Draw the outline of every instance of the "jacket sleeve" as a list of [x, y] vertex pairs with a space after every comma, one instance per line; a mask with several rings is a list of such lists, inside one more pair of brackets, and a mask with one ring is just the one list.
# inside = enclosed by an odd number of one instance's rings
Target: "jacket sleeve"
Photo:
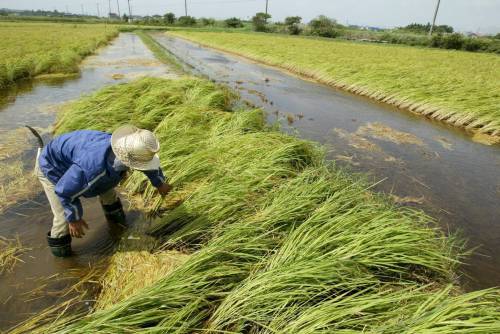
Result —
[[157, 188], [161, 186], [166, 180], [163, 173], [161, 168], [160, 168], [156, 170], [150, 170], [142, 171], [148, 178], [153, 186]]
[[83, 209], [79, 197], [85, 190], [86, 185], [85, 176], [81, 168], [76, 165], [72, 165], [59, 180], [55, 187], [55, 192], [62, 204], [64, 211], [66, 220], [70, 223], [82, 219]]

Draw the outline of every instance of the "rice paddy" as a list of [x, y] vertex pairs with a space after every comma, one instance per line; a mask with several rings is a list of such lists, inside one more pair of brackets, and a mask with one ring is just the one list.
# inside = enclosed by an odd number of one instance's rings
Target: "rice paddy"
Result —
[[[194, 333], [357, 333], [494, 333], [500, 331], [500, 290], [493, 289], [463, 294], [456, 282], [458, 265], [465, 260], [463, 244], [457, 237], [447, 236], [438, 228], [434, 220], [418, 210], [397, 207], [388, 199], [370, 191], [370, 184], [325, 161], [323, 148], [313, 143], [285, 134], [265, 125], [262, 110], [233, 109], [234, 96], [231, 92], [204, 79], [186, 78], [175, 80], [148, 78], [106, 88], [69, 106], [58, 120], [56, 134], [83, 128], [110, 131], [127, 122], [155, 131], [161, 143], [160, 155], [165, 173], [175, 190], [165, 198], [160, 197], [140, 173], [132, 173], [123, 185], [155, 219], [147, 232], [156, 237], [161, 251], [187, 251], [191, 254], [164, 273], [132, 261], [134, 272], [123, 274], [129, 278], [123, 290], [128, 292], [103, 306], [83, 317], [66, 319], [52, 323], [50, 333]], [[117, 285], [104, 288], [102, 295], [116, 295]], [[121, 276], [115, 264], [109, 271], [115, 280]], [[140, 281], [153, 270], [154, 280], [146, 284]]]
[[270, 65], [279, 67], [308, 78], [389, 104], [473, 132], [496, 137], [500, 137], [500, 111], [498, 107], [500, 100], [500, 78], [497, 74], [500, 70], [500, 58], [493, 54], [473, 54], [459, 51], [437, 50], [404, 46], [363, 44], [343, 41], [315, 39], [262, 34], [184, 31], [174, 31], [167, 34], [187, 39], [200, 44], [232, 53]]
[[69, 74], [79, 72], [78, 63], [85, 57], [117, 35], [118, 31], [116, 27], [94, 24], [33, 23], [0, 22], [0, 37], [2, 41], [2, 48], [0, 52], [0, 90], [14, 83], [18, 80], [48, 74]]

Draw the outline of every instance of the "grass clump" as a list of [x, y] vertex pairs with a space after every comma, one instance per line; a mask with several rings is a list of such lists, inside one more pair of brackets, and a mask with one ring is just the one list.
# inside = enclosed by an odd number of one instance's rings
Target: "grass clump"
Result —
[[337, 87], [387, 103], [474, 132], [500, 136], [500, 112], [498, 108], [500, 79], [497, 74], [500, 70], [500, 59], [497, 55], [438, 50], [386, 45], [371, 45], [342, 41], [332, 41], [272, 35], [233, 33], [199, 32], [188, 30], [171, 32], [169, 34], [227, 51], [294, 72], [312, 78], [329, 85]]
[[22, 162], [18, 160], [11, 161], [7, 160], [0, 160], [0, 169], [3, 171], [0, 175], [0, 214], [4, 212], [8, 208], [18, 203], [19, 201], [35, 197], [42, 189], [34, 173], [30, 170], [26, 170]]
[[10, 272], [17, 262], [22, 262], [20, 255], [28, 249], [21, 244], [19, 238], [13, 240], [0, 236], [0, 275], [6, 272]]
[[114, 304], [121, 301], [134, 294], [142, 288], [150, 286], [166, 276], [176, 268], [187, 260], [188, 255], [175, 251], [151, 253], [146, 251], [131, 251], [127, 252], [118, 252], [112, 256], [109, 268], [101, 279], [100, 283], [102, 287], [102, 291], [98, 297], [95, 309], [99, 310], [108, 308]]
[[85, 57], [93, 52], [99, 47], [105, 44], [118, 34], [117, 28], [110, 26], [91, 24], [42, 23], [0, 22], [0, 34], [2, 41], [2, 49], [0, 53], [0, 89], [3, 89], [21, 79], [28, 78], [43, 74], [54, 74], [79, 72], [78, 63]]
[[[59, 333], [119, 333], [132, 332], [165, 333], [310, 333], [353, 332], [415, 333], [428, 332], [451, 333], [493, 333], [500, 330], [500, 293], [496, 289], [463, 294], [455, 283], [457, 266], [462, 260], [460, 243], [442, 233], [431, 218], [419, 211], [394, 207], [388, 200], [372, 193], [363, 181], [326, 162], [321, 148], [309, 142], [275, 131], [265, 125], [262, 112], [258, 110], [230, 110], [231, 93], [206, 80], [187, 78], [177, 80], [149, 79], [105, 89], [76, 103], [67, 110], [58, 123], [58, 133], [84, 128], [91, 128], [110, 131], [127, 121], [156, 131], [160, 141], [162, 166], [176, 190], [165, 198], [160, 198], [139, 173], [133, 173], [124, 184], [126, 188], [140, 198], [141, 204], [156, 216], [151, 232], [161, 240], [163, 250], [189, 249], [190, 256], [173, 270], [155, 277], [155, 282], [131, 293], [108, 306], [79, 319], [57, 323], [52, 331]], [[127, 284], [134, 286], [143, 269], [138, 270]]]

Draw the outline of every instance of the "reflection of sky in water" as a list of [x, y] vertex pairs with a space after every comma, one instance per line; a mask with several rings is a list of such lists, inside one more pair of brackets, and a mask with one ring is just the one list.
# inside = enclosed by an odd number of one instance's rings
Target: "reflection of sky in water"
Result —
[[396, 200], [421, 208], [441, 221], [446, 230], [461, 230], [470, 241], [470, 246], [482, 245], [479, 252], [490, 257], [474, 256], [470, 261], [471, 265], [466, 268], [476, 282], [469, 283], [471, 287], [500, 285], [500, 227], [498, 218], [500, 214], [500, 148], [473, 143], [463, 132], [405, 112], [318, 84], [298, 79], [272, 68], [264, 66], [161, 34], [155, 34], [156, 40], [200, 73], [234, 88], [249, 102], [268, 111], [269, 122], [280, 121], [284, 130], [324, 144], [329, 158], [336, 159], [339, 164], [356, 171], [371, 173], [374, 181], [384, 180], [374, 188], [393, 195]]

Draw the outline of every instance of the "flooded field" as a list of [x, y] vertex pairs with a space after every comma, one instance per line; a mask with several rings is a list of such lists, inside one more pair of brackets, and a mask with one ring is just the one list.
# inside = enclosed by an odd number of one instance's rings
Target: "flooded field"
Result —
[[500, 224], [500, 147], [483, 145], [475, 142], [465, 133], [408, 113], [321, 85], [296, 78], [281, 71], [162, 34], [155, 34], [154, 38], [162, 45], [186, 64], [186, 69], [227, 85], [239, 91], [243, 99], [267, 110], [269, 123], [280, 121], [284, 130], [295, 133], [302, 137], [324, 143], [328, 150], [328, 157], [355, 171], [369, 173], [377, 183], [375, 189], [389, 194], [398, 204], [420, 208], [438, 219], [443, 228], [452, 232], [458, 231], [469, 240], [468, 248], [478, 247], [463, 269], [465, 275], [462, 279], [466, 288], [473, 289], [500, 285]]
[[[46, 235], [51, 225], [52, 215], [47, 201], [37, 180], [32, 175], [36, 146], [36, 141], [23, 126], [28, 124], [41, 130], [47, 140], [57, 112], [65, 103], [78, 98], [83, 94], [89, 94], [107, 85], [128, 81], [143, 76], [173, 77], [175, 75], [167, 67], [156, 60], [153, 55], [135, 34], [123, 33], [108, 46], [98, 51], [96, 55], [87, 58], [81, 65], [81, 75], [68, 78], [57, 78], [51, 77], [21, 84], [0, 95], [0, 163], [3, 173], [0, 178], [3, 187], [0, 191], [0, 235], [12, 239], [18, 236], [24, 246], [29, 249], [21, 258], [22, 262], [17, 264], [12, 272], [3, 274], [0, 278], [0, 331], [8, 328], [58, 301], [70, 298], [72, 294], [64, 294], [64, 288], [89, 273], [89, 269], [98, 266], [112, 250], [123, 231], [107, 225], [97, 200], [84, 200], [85, 217], [91, 227], [85, 238], [73, 241], [73, 249], [78, 256], [67, 259], [57, 259], [52, 256], [46, 244]], [[137, 213], [129, 211], [128, 222], [131, 225], [145, 220]]]
[[[463, 269], [468, 276], [462, 278], [466, 288], [473, 289], [500, 285], [500, 224], [500, 147], [478, 144], [464, 133], [413, 115], [311, 82], [305, 81], [277, 70], [158, 33], [152, 37], [185, 63], [186, 70], [232, 87], [249, 103], [266, 109], [269, 123], [281, 122], [283, 130], [324, 144], [328, 151], [328, 157], [355, 171], [368, 172], [377, 184], [375, 189], [386, 193], [400, 205], [421, 208], [439, 220], [442, 228], [460, 232], [469, 240], [469, 247], [479, 247]], [[83, 62], [79, 76], [57, 78], [53, 76], [21, 84], [0, 95], [0, 167], [3, 171], [0, 180], [3, 187], [0, 191], [0, 235], [11, 239], [18, 237], [28, 249], [12, 272], [0, 275], [0, 331], [6, 329], [47, 307], [72, 296], [64, 291], [66, 287], [80, 279], [104, 262], [123, 232], [106, 224], [97, 200], [84, 200], [84, 208], [90, 228], [86, 238], [73, 241], [73, 249], [78, 256], [67, 259], [54, 258], [47, 247], [45, 238], [51, 224], [50, 209], [37, 180], [31, 175], [37, 143], [23, 126], [27, 124], [37, 127], [46, 139], [50, 138], [51, 127], [64, 104], [108, 85], [124, 82], [143, 76], [175, 77], [174, 72], [157, 60], [136, 35], [124, 32], [114, 42]], [[145, 219], [137, 212], [129, 212], [129, 224], [143, 223]], [[82, 301], [82, 307], [89, 307], [90, 301]]]

